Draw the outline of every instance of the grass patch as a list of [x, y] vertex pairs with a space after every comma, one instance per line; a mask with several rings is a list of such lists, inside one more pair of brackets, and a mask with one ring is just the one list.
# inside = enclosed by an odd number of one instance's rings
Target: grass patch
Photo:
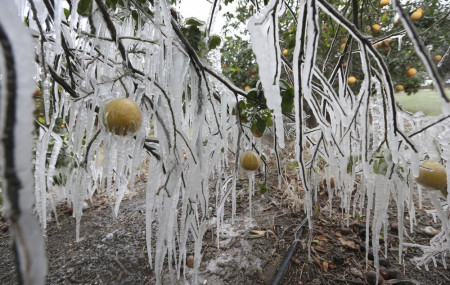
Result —
[[419, 92], [411, 95], [407, 95], [403, 92], [400, 92], [395, 95], [396, 101], [402, 105], [404, 109], [410, 112], [415, 113], [421, 111], [427, 116], [436, 116], [442, 113], [441, 105], [442, 103], [440, 97], [436, 91], [426, 90], [420, 90]]

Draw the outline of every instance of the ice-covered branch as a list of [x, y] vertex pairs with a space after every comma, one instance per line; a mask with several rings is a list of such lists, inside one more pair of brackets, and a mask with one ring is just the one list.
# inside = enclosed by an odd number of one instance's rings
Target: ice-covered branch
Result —
[[1, 100], [0, 133], [2, 138], [0, 146], [1, 158], [0, 163], [5, 186], [5, 200], [7, 207], [7, 216], [10, 224], [11, 238], [13, 242], [13, 249], [15, 253], [19, 284], [44, 284], [47, 267], [42, 232], [34, 215], [33, 206], [32, 146], [31, 134], [33, 125], [32, 110], [34, 105], [31, 98], [33, 91], [33, 54], [31, 39], [26, 36], [27, 31], [16, 15], [16, 11], [13, 2], [2, 3], [0, 11], [0, 43], [4, 66], [0, 68], [3, 72], [2, 96]]

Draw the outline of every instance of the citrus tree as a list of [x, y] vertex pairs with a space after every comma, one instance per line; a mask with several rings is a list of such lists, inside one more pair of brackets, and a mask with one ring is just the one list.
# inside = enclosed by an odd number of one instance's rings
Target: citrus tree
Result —
[[[387, 64], [393, 81], [399, 91], [404, 91], [409, 94], [414, 93], [430, 78], [416, 52], [413, 44], [406, 34], [404, 27], [400, 24], [400, 20], [396, 10], [386, 1], [370, 1], [357, 7], [357, 14], [353, 13], [352, 1], [328, 1], [339, 9], [343, 15], [356, 24], [358, 29], [370, 39]], [[224, 3], [234, 3], [239, 6], [234, 13], [226, 13], [227, 24], [224, 28], [225, 36], [225, 43], [222, 49], [222, 64], [223, 73], [237, 85], [243, 88], [248, 85], [253, 87], [259, 78], [254, 76], [255, 62], [247, 42], [249, 33], [245, 30], [238, 34], [231, 32], [238, 28], [242, 29], [242, 23], [248, 20], [257, 10], [252, 1], [242, 0], [226, 1]], [[406, 1], [403, 5], [405, 11], [409, 14], [414, 14], [414, 24], [437, 65], [442, 61], [440, 68], [443, 75], [448, 73], [443, 55], [447, 52], [450, 40], [445, 28], [449, 24], [448, 11], [448, 3], [439, 1], [423, 1], [419, 3], [415, 1]], [[344, 54], [348, 34], [345, 28], [335, 23], [330, 17], [324, 16], [319, 23], [321, 31], [321, 39], [318, 45], [318, 60], [322, 66], [324, 72], [332, 72], [338, 61], [345, 67], [347, 63], [338, 56]], [[280, 18], [280, 47], [283, 51], [283, 56], [291, 62], [295, 45], [296, 17], [291, 13], [285, 13]], [[357, 79], [362, 75], [357, 63], [349, 65], [348, 72]], [[286, 1], [288, 7], [294, 11], [298, 10], [297, 1]], [[411, 67], [419, 72], [413, 75], [406, 73]], [[283, 76], [286, 81], [289, 77], [289, 67], [285, 66], [287, 73]]]
[[[403, 245], [403, 221], [405, 206], [413, 218], [415, 178], [430, 191], [437, 215], [443, 222], [442, 231], [425, 250], [425, 256], [418, 261], [420, 265], [448, 252], [450, 246], [447, 208], [442, 206], [443, 183], [431, 184], [419, 165], [421, 160], [430, 159], [448, 167], [445, 172], [438, 166], [440, 180], [448, 176], [450, 150], [448, 137], [449, 99], [443, 88], [443, 82], [435, 63], [407, 10], [396, 0], [390, 4], [397, 13], [411, 44], [443, 100], [444, 116], [428, 122], [418, 121], [409, 114], [397, 109], [394, 97], [395, 83], [384, 55], [375, 46], [395, 36], [375, 38], [367, 34], [384, 32], [381, 24], [371, 25], [371, 32], [364, 27], [374, 21], [361, 12], [366, 2], [329, 2], [325, 0], [281, 1], [255, 1], [243, 13], [251, 16], [247, 24], [250, 43], [236, 37], [223, 44], [223, 72], [212, 67], [214, 60], [210, 51], [217, 48], [222, 40], [210, 32], [220, 1], [212, 1], [210, 17], [206, 23], [191, 18], [185, 19], [169, 5], [175, 1], [119, 0], [27, 1], [8, 2], [0, 13], [0, 30], [2, 87], [1, 108], [2, 158], [1, 162], [8, 216], [17, 255], [20, 278], [26, 284], [44, 283], [45, 265], [43, 241], [39, 229], [46, 230], [47, 207], [56, 213], [56, 203], [70, 203], [76, 223], [76, 241], [82, 241], [83, 237], [80, 227], [84, 201], [96, 194], [107, 196], [115, 216], [119, 212], [122, 198], [133, 189], [136, 174], [148, 174], [146, 189], [146, 230], [148, 257], [159, 284], [165, 264], [172, 276], [181, 277], [186, 264], [187, 244], [192, 242], [194, 249], [193, 267], [196, 271], [200, 267], [203, 235], [213, 223], [217, 232], [217, 244], [226, 216], [236, 217], [236, 182], [239, 171], [246, 171], [253, 186], [255, 168], [264, 163], [267, 155], [261, 151], [257, 137], [267, 130], [274, 134], [273, 150], [281, 176], [278, 150], [285, 147], [285, 119], [293, 122], [294, 145], [299, 177], [304, 187], [305, 212], [312, 228], [313, 197], [323, 178], [329, 186], [330, 204], [334, 195], [339, 195], [346, 213], [365, 212], [367, 230], [371, 225], [373, 252], [378, 253], [380, 229], [387, 226], [387, 206], [392, 196], [398, 208], [400, 251]], [[43, 108], [35, 122], [37, 129], [33, 141], [23, 138], [33, 131], [31, 94], [40, 98]], [[32, 32], [32, 39], [13, 36]], [[32, 217], [34, 211], [39, 218], [40, 229]], [[226, 203], [231, 203], [231, 214], [224, 211]], [[306, 124], [308, 117], [314, 117], [315, 124]], [[252, 186], [249, 191], [250, 202], [254, 191]], [[377, 253], [374, 266], [379, 267]], [[429, 169], [431, 164], [424, 164], [422, 168]], [[31, 149], [35, 160], [31, 165]]]

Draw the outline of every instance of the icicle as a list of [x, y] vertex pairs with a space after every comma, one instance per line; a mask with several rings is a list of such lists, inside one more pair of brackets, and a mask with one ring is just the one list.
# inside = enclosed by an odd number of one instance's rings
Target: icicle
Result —
[[[0, 168], [3, 179], [5, 203], [10, 226], [11, 238], [14, 245], [20, 279], [23, 284], [44, 284], [47, 267], [42, 233], [34, 215], [33, 208], [34, 200], [33, 193], [32, 154], [33, 142], [30, 138], [32, 133], [33, 125], [32, 111], [34, 107], [31, 95], [35, 89], [33, 78], [33, 69], [34, 56], [33, 45], [30, 37], [17, 35], [24, 35], [28, 33], [22, 22], [23, 18], [19, 18], [13, 1], [3, 1], [0, 11], [0, 44], [2, 52], [1, 69], [3, 73], [0, 96], [0, 133], [2, 137], [0, 159]], [[13, 130], [6, 130], [5, 125], [13, 126]]]
[[281, 109], [281, 99], [279, 83], [281, 72], [281, 52], [279, 44], [278, 25], [278, 15], [282, 14], [284, 10], [284, 6], [279, 1], [273, 0], [261, 10], [261, 11], [250, 18], [247, 26], [250, 33], [253, 51], [255, 53], [257, 62], [259, 67], [258, 70], [264, 90], [264, 95], [267, 101], [267, 106], [274, 111], [274, 117], [277, 128], [276, 136], [280, 147], [284, 149], [284, 132]]
[[61, 54], [63, 51], [61, 45], [61, 26], [62, 16], [64, 15], [63, 10], [63, 6], [62, 4], [63, 0], [56, 0], [54, 6], [54, 25], [55, 43], [55, 47], [54, 52], [57, 54]]
[[247, 171], [247, 175], [249, 180], [249, 216], [251, 220], [252, 218], [252, 197], [254, 193], [254, 186], [255, 172], [253, 171]]

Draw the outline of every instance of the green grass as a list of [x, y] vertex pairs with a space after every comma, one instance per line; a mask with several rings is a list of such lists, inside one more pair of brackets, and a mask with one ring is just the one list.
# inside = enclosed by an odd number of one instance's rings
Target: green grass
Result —
[[396, 100], [402, 105], [404, 109], [412, 113], [415, 113], [421, 111], [428, 116], [434, 116], [438, 115], [442, 113], [441, 104], [441, 99], [436, 91], [426, 90], [419, 90], [419, 92], [411, 95], [407, 95], [403, 92], [397, 93], [395, 96]]

